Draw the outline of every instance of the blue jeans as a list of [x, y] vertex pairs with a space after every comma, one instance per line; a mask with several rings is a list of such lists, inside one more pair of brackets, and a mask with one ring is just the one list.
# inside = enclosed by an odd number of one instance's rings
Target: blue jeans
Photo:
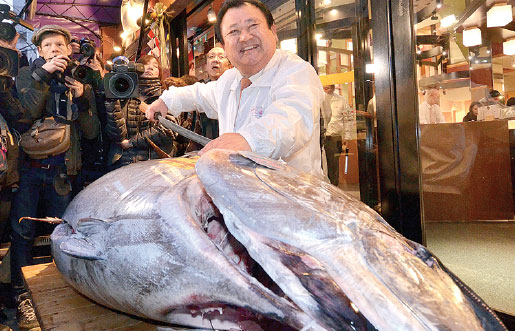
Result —
[[13, 197], [9, 219], [12, 230], [11, 247], [11, 280], [13, 289], [23, 289], [23, 281], [21, 273], [21, 267], [33, 264], [32, 247], [35, 238], [36, 228], [36, 223], [32, 220], [26, 220], [18, 221], [22, 217], [37, 217], [38, 205], [40, 201], [44, 203], [46, 214], [43, 216], [62, 217], [71, 197], [71, 193], [64, 195], [59, 195], [54, 188], [54, 177], [59, 176], [59, 169], [55, 168], [46, 169], [34, 168], [21, 168], [20, 175], [19, 190], [15, 193]]

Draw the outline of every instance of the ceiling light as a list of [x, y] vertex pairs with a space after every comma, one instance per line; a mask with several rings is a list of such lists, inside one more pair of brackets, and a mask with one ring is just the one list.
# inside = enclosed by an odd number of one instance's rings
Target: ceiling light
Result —
[[333, 9], [328, 13], [334, 16], [336, 16], [338, 13], [339, 12], [335, 9]]
[[464, 30], [463, 33], [463, 45], [469, 47], [479, 45], [482, 43], [481, 32], [482, 31], [478, 28], [471, 28], [473, 29]]
[[503, 53], [506, 55], [515, 55], [515, 39], [512, 39], [505, 42], [503, 42]]
[[373, 74], [371, 73], [375, 73], [375, 65], [372, 63], [368, 63], [370, 64], [366, 64], [366, 68], [365, 69], [366, 73]]
[[331, 0], [323, 0], [323, 4], [326, 5], [327, 5], [331, 4]]
[[121, 52], [121, 47], [117, 46], [114, 46], [113, 49], [114, 52]]
[[315, 35], [316, 40], [320, 40], [323, 36], [324, 35], [318, 33], [316, 34]]
[[452, 26], [456, 21], [456, 17], [453, 13], [452, 15], [447, 16], [442, 19], [440, 23], [442, 28], [446, 28]]
[[487, 27], [501, 27], [506, 25], [512, 21], [512, 5], [494, 5], [487, 13]]
[[207, 13], [207, 17], [209, 22], [215, 22], [217, 18], [216, 19], [216, 14], [212, 8], [213, 7], [210, 7]]

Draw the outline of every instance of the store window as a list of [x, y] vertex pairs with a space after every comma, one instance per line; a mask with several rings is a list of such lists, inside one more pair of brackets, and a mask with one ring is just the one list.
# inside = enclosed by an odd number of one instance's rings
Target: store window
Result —
[[326, 134], [324, 149], [326, 160], [324, 168], [332, 183], [378, 210], [380, 206], [378, 198], [377, 153], [375, 115], [372, 45], [371, 30], [369, 29], [370, 15], [369, 11], [361, 12], [355, 9], [357, 5], [354, 1], [342, 0], [323, 0], [315, 2], [316, 32], [316, 39], [318, 55], [318, 72], [325, 90], [326, 103], [332, 109], [323, 117]]
[[430, 1], [422, 6], [422, 1], [414, 2], [415, 18], [417, 73], [419, 100], [420, 148], [423, 211], [426, 245], [460, 278], [474, 290], [494, 309], [515, 315], [515, 262], [514, 183], [515, 137], [514, 133], [515, 97], [515, 39], [512, 3], [489, 1], [464, 1]]

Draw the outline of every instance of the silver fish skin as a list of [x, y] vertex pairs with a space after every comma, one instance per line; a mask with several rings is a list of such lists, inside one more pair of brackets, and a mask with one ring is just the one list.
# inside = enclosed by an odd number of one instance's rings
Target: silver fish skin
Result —
[[[222, 150], [212, 150], [202, 156], [196, 164], [197, 175], [223, 216], [229, 230], [247, 249], [249, 253], [296, 304], [329, 330], [365, 329], [370, 328], [369, 323], [379, 330], [506, 330], [501, 322], [484, 306], [474, 304], [463, 293], [447, 272], [441, 269], [438, 262], [420, 245], [409, 241], [393, 229], [372, 209], [333, 186], [280, 162], [260, 157], [253, 153]], [[364, 324], [361, 315], [368, 321]]]
[[63, 217], [66, 223], [59, 225], [52, 234], [52, 252], [58, 269], [75, 289], [95, 301], [109, 307], [135, 315], [160, 321], [199, 328], [240, 329], [238, 321], [230, 320], [217, 313], [221, 304], [239, 307], [276, 319], [297, 329], [324, 330], [295, 305], [270, 291], [235, 265], [209, 238], [201, 225], [208, 217], [218, 213], [194, 173], [193, 162], [172, 159], [141, 162], [113, 171], [85, 188], [70, 204]]

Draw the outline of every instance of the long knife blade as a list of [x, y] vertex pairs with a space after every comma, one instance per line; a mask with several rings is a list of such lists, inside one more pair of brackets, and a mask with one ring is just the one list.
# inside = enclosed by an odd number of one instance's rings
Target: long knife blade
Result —
[[195, 142], [204, 146], [212, 140], [196, 133], [172, 122], [172, 121], [168, 120], [162, 116], [158, 116], [158, 119], [161, 125], [162, 125], [166, 128], [171, 130], [177, 133], [182, 136], [187, 138]]

